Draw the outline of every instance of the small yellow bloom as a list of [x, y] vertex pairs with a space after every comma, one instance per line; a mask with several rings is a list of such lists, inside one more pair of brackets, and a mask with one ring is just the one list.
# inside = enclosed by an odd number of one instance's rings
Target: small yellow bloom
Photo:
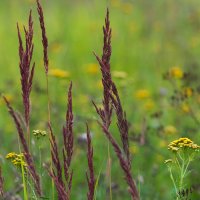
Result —
[[50, 69], [49, 71], [49, 75], [54, 77], [61, 78], [68, 78], [70, 75], [71, 74], [67, 71], [66, 71], [59, 69]]
[[145, 89], [143, 89], [136, 91], [136, 94], [135, 95], [137, 99], [146, 99], [150, 97], [150, 92], [149, 91]]
[[46, 131], [38, 130], [33, 130], [33, 135], [38, 139], [47, 135], [47, 132]]
[[168, 145], [168, 149], [174, 152], [176, 152], [180, 150], [181, 149], [190, 149], [196, 151], [198, 151], [200, 148], [200, 146], [199, 146], [193, 142], [193, 141], [188, 138], [180, 138], [178, 139], [173, 141]]
[[8, 153], [6, 156], [6, 159], [10, 160], [13, 164], [14, 165], [17, 167], [23, 167], [21, 166], [26, 167], [27, 167], [27, 165], [24, 158], [24, 154], [22, 153], [18, 154], [14, 152], [10, 152], [12, 153]]
[[169, 75], [171, 78], [175, 78], [179, 79], [183, 78], [184, 73], [183, 72], [181, 68], [176, 66], [174, 67], [172, 67], [169, 71]]
[[190, 87], [186, 87], [182, 89], [184, 90], [182, 91], [184, 96], [187, 97], [191, 97], [193, 94], [193, 89]]
[[99, 71], [100, 66], [99, 68], [98, 64], [94, 63], [91, 63], [86, 66], [86, 71], [90, 74], [94, 75], [99, 73], [100, 69]]
[[181, 105], [181, 110], [185, 113], [189, 113], [190, 111], [190, 106], [189, 108], [188, 104], [184, 103]]
[[177, 129], [175, 127], [171, 125], [168, 125], [164, 127], [164, 133], [167, 134], [171, 135], [172, 134], [176, 134], [177, 133]]
[[15, 152], [11, 152], [6, 155], [6, 159], [11, 159], [16, 158], [17, 154]]
[[121, 79], [125, 79], [127, 77], [127, 73], [123, 71], [113, 71], [113, 74], [112, 72], [113, 77]]

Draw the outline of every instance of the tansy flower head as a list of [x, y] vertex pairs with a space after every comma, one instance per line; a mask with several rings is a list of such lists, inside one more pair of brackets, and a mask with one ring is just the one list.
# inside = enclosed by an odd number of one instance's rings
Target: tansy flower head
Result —
[[183, 78], [184, 73], [183, 72], [181, 68], [179, 67], [175, 67], [177, 66], [170, 68], [169, 72], [167, 73], [169, 73], [169, 77], [171, 78], [175, 78], [179, 79]]
[[6, 159], [10, 159], [11, 160], [16, 158], [17, 154], [15, 152], [11, 152], [6, 155]]
[[173, 141], [168, 145], [168, 149], [174, 152], [176, 152], [182, 149], [185, 150], [187, 149], [190, 150], [198, 151], [200, 148], [200, 146], [199, 146], [193, 142], [193, 141], [188, 138], [180, 138], [178, 139]]
[[22, 153], [18, 154], [14, 152], [10, 152], [12, 153], [8, 153], [6, 156], [6, 159], [8, 159], [12, 162], [14, 166], [19, 167], [23, 167], [21, 166], [26, 167], [27, 167], [27, 165], [24, 158], [24, 154]]
[[38, 140], [41, 136], [42, 137], [47, 135], [46, 131], [38, 130], [33, 130], [33, 134]]
[[54, 77], [61, 78], [68, 78], [70, 75], [71, 74], [67, 71], [66, 71], [59, 69], [50, 69], [49, 71], [49, 75]]

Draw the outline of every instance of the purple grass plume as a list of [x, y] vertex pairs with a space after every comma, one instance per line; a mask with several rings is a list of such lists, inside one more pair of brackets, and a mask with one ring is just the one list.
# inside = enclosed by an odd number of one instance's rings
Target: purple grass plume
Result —
[[[128, 123], [126, 119], [126, 115], [123, 110], [117, 89], [115, 85], [112, 80], [110, 69], [111, 45], [111, 31], [109, 19], [109, 9], [107, 11], [105, 22], [105, 26], [103, 28], [104, 37], [103, 54], [101, 59], [95, 55], [100, 65], [102, 74], [103, 92], [103, 109], [99, 108], [93, 103], [96, 109], [97, 114], [100, 116], [101, 120], [99, 123], [105, 135], [109, 141], [112, 145], [115, 152], [118, 158], [121, 167], [125, 175], [125, 179], [129, 187], [129, 191], [131, 195], [132, 200], [139, 200], [139, 196], [136, 185], [131, 173], [131, 164], [129, 148], [128, 127]], [[120, 145], [116, 141], [109, 130], [109, 127], [112, 119], [112, 107], [114, 108], [117, 118], [117, 124], [120, 134], [123, 148], [121, 149]]]
[[114, 83], [112, 83], [112, 93], [110, 93], [110, 97], [111, 97], [112, 104], [115, 110], [117, 118], [117, 124], [119, 131], [121, 139], [121, 141], [123, 146], [123, 150], [126, 156], [127, 160], [128, 164], [129, 162], [129, 166], [131, 169], [131, 162], [129, 148], [129, 139], [128, 130], [129, 132], [128, 122], [126, 118], [126, 114], [123, 110], [120, 99], [117, 89]]
[[1, 165], [0, 167], [0, 196], [3, 197], [4, 195], [4, 188], [3, 190], [4, 186], [4, 178], [3, 180]]
[[20, 141], [23, 148], [23, 151], [27, 165], [29, 174], [31, 175], [35, 188], [36, 191], [38, 195], [39, 196], [43, 195], [42, 194], [40, 183], [40, 178], [36, 171], [34, 164], [33, 159], [29, 151], [28, 145], [26, 140], [25, 137], [24, 132], [23, 130], [19, 119], [18, 116], [11, 106], [9, 102], [6, 98], [7, 97], [3, 97], [6, 104], [9, 112], [14, 121], [15, 124], [17, 129]]
[[[19, 46], [19, 57], [20, 59], [19, 64], [21, 79], [22, 96], [24, 108], [24, 115], [25, 119], [26, 127], [29, 127], [30, 115], [30, 95], [32, 87], [33, 76], [34, 76], [35, 63], [31, 64], [32, 60], [33, 51], [34, 47], [33, 42], [33, 26], [32, 15], [32, 11], [30, 11], [28, 24], [28, 28], [26, 29], [24, 26], [25, 38], [25, 46], [24, 48], [23, 43], [20, 31], [18, 24], [17, 25], [18, 34]], [[30, 137], [30, 135], [29, 134], [28, 137], [28, 141]]]
[[64, 167], [64, 171], [65, 179], [67, 184], [69, 196], [70, 194], [72, 184], [73, 172], [72, 170], [70, 173], [70, 168], [73, 152], [74, 139], [73, 134], [73, 119], [72, 100], [72, 83], [71, 81], [68, 93], [68, 100], [66, 116], [66, 123], [64, 127], [63, 128], [63, 139], [64, 143], [63, 152], [63, 158], [64, 164], [63, 162]]
[[53, 180], [56, 187], [57, 192], [58, 196], [58, 200], [69, 200], [67, 192], [65, 188], [65, 185], [63, 181], [62, 174], [62, 168], [61, 163], [59, 157], [58, 148], [54, 134], [50, 123], [49, 125], [48, 123], [50, 132], [51, 138], [50, 136], [51, 151], [51, 155], [53, 167], [51, 167], [53, 168], [48, 170], [50, 176]]
[[101, 118], [103, 122], [106, 127], [109, 127], [111, 122], [112, 112], [112, 108], [110, 99], [110, 95], [112, 80], [110, 70], [110, 66], [111, 46], [111, 31], [109, 17], [109, 11], [107, 8], [107, 13], [105, 21], [105, 26], [103, 27], [104, 39], [104, 43], [102, 56], [101, 58], [95, 54], [95, 56], [101, 68], [102, 77], [103, 91], [103, 109], [99, 108], [94, 104], [97, 112]]
[[[53, 180], [55, 184], [58, 195], [58, 199], [61, 200], [66, 200], [70, 199], [70, 194], [72, 185], [73, 171], [70, 171], [71, 162], [73, 153], [73, 120], [72, 99], [72, 83], [71, 81], [68, 93], [68, 100], [66, 116], [66, 123], [64, 127], [63, 128], [63, 147], [62, 151], [63, 159], [63, 167], [62, 165], [59, 156], [58, 146], [50, 123], [49, 124], [50, 136], [51, 152], [51, 156], [53, 165], [53, 169], [52, 170], [48, 170], [50, 176]], [[64, 182], [62, 172], [64, 168], [64, 176], [65, 180]]]
[[87, 126], [87, 153], [88, 167], [88, 171], [86, 173], [87, 180], [88, 186], [88, 192], [87, 194], [88, 200], [92, 200], [94, 199], [95, 183], [94, 171], [93, 160], [93, 148], [91, 142], [91, 138], [90, 131], [88, 125]]
[[37, 10], [38, 12], [40, 25], [42, 33], [42, 37], [43, 51], [43, 58], [45, 70], [46, 76], [48, 73], [49, 66], [48, 53], [48, 40], [46, 34], [46, 30], [44, 20], [43, 10], [41, 4], [40, 5], [40, 0], [37, 0]]

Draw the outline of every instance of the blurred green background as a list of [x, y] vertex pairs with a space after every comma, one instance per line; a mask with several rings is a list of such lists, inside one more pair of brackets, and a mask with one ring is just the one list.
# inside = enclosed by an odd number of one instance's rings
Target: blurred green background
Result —
[[[74, 176], [73, 180], [72, 199], [86, 199], [87, 187], [85, 173], [87, 169], [86, 150], [86, 144], [83, 138], [85, 131], [85, 122], [89, 123], [93, 138], [94, 152], [95, 174], [100, 177], [97, 189], [97, 199], [109, 199], [108, 185], [109, 181], [106, 175], [107, 164], [107, 141], [96, 122], [98, 118], [92, 103], [92, 99], [100, 106], [102, 97], [101, 74], [92, 51], [101, 56], [103, 37], [102, 28], [107, 7], [109, 8], [112, 31], [112, 50], [111, 67], [114, 79], [118, 88], [124, 108], [127, 112], [127, 117], [130, 124], [130, 150], [133, 155], [133, 165], [132, 170], [140, 192], [142, 200], [172, 199], [173, 187], [164, 160], [170, 158], [171, 154], [167, 149], [167, 143], [182, 136], [187, 136], [199, 144], [200, 114], [199, 110], [200, 98], [199, 92], [200, 86], [199, 78], [200, 54], [200, 1], [196, 0], [131, 0], [113, 0], [109, 1], [101, 0], [78, 0], [74, 1], [64, 0], [42, 0], [49, 46], [49, 55], [51, 76], [49, 80], [52, 118], [54, 131], [61, 147], [62, 141], [62, 128], [65, 119], [66, 101], [66, 94], [71, 79], [73, 83], [73, 98], [75, 147], [73, 161]], [[31, 130], [38, 129], [46, 130], [47, 112], [47, 104], [45, 78], [42, 56], [41, 32], [39, 25], [35, 0], [0, 0], [0, 92], [6, 96], [17, 110], [23, 112], [21, 100], [18, 48], [18, 41], [16, 27], [17, 21], [22, 31], [23, 25], [27, 25], [28, 9], [32, 9], [34, 21], [34, 55], [33, 59], [36, 63], [36, 68], [31, 99], [32, 105]], [[4, 174], [6, 191], [14, 191], [21, 182], [20, 173], [5, 158], [6, 154], [13, 151], [18, 151], [17, 138], [17, 133], [3, 101], [0, 99], [0, 159]], [[112, 167], [113, 199], [130, 199], [125, 182], [115, 154], [112, 150]], [[32, 151], [38, 164], [38, 144], [42, 149], [42, 158], [44, 163], [49, 161], [49, 149], [47, 138], [39, 142], [32, 137]], [[196, 186], [193, 199], [200, 199], [200, 192], [198, 158], [192, 166], [193, 171], [188, 178], [188, 185]], [[172, 81], [162, 79], [163, 75], [175, 66], [182, 70], [186, 78], [177, 79]], [[174, 103], [174, 96], [185, 87], [191, 87], [194, 94], [185, 100]], [[42, 169], [44, 196], [50, 198], [48, 188], [51, 183], [46, 171]], [[117, 139], [120, 139], [114, 119], [111, 130]], [[55, 74], [55, 69], [63, 70], [60, 76]], [[140, 140], [144, 131], [145, 142], [141, 144]]]

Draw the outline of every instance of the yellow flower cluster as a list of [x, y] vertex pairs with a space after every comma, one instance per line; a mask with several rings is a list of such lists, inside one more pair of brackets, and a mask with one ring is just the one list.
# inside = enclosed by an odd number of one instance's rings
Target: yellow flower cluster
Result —
[[47, 135], [47, 132], [46, 131], [38, 130], [33, 130], [33, 135], [38, 139], [43, 136], [43, 137]]
[[181, 68], [179, 67], [172, 67], [169, 71], [169, 77], [171, 78], [175, 78], [179, 79], [183, 78], [184, 73], [183, 72]]
[[193, 141], [188, 138], [180, 138], [178, 139], [173, 141], [168, 145], [168, 149], [172, 151], [176, 152], [181, 149], [189, 149], [194, 150], [196, 151], [200, 149], [200, 146], [199, 146], [193, 142]]
[[67, 71], [66, 71], [59, 69], [50, 69], [49, 71], [49, 75], [54, 77], [61, 78], [68, 78], [70, 75], [71, 74]]
[[184, 90], [182, 92], [185, 97], [187, 97], [187, 98], [192, 96], [193, 94], [193, 89], [190, 87], [186, 87], [182, 89]]
[[17, 167], [27, 167], [27, 165], [24, 158], [24, 154], [22, 153], [18, 154], [14, 152], [11, 152], [6, 155], [6, 159], [11, 160], [11, 161], [13, 164], [14, 165]]

